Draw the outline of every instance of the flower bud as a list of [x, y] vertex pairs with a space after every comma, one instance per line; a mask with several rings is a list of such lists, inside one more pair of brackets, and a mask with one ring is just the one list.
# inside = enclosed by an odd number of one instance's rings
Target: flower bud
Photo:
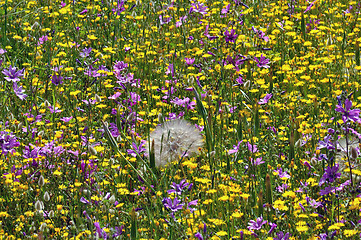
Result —
[[93, 147], [89, 145], [88, 148], [88, 152], [92, 155], [97, 155], [97, 152], [94, 147]]
[[42, 201], [38, 200], [37, 200], [35, 204], [35, 209], [39, 211], [41, 211], [43, 209], [43, 205]]
[[112, 205], [115, 201], [115, 196], [113, 195], [109, 198], [109, 201]]
[[244, 87], [247, 89], [250, 88], [251, 84], [250, 80], [248, 80], [244, 83]]
[[45, 100], [44, 103], [45, 108], [46, 107], [50, 107], [52, 105], [48, 102], [50, 101]]
[[44, 184], [45, 182], [44, 179], [44, 178], [42, 175], [39, 177], [38, 184], [41, 188]]
[[158, 119], [159, 123], [163, 123], [164, 121], [164, 119], [162, 113], [159, 113], [158, 115]]
[[44, 222], [45, 223], [42, 223], [39, 229], [41, 232], [44, 232], [47, 226], [48, 225]]
[[350, 155], [352, 159], [357, 159], [358, 155], [358, 153], [357, 149], [352, 146], [351, 145], [350, 152], [351, 154]]
[[44, 201], [46, 201], [46, 202], [50, 200], [50, 196], [48, 192], [46, 191], [44, 194], [43, 199], [44, 197]]
[[51, 219], [52, 218], [54, 217], [54, 212], [55, 211], [51, 210], [48, 215]]
[[43, 137], [44, 133], [43, 129], [42, 132], [41, 130], [38, 134], [39, 137]]
[[271, 175], [267, 174], [265, 179], [266, 191], [266, 200], [268, 204], [272, 204], [272, 189], [270, 176]]
[[302, 139], [298, 139], [295, 144], [296, 149], [297, 148], [300, 148], [301, 147]]
[[100, 97], [98, 96], [100, 95], [95, 94], [95, 99], [97, 102], [101, 102], [102, 101]]
[[135, 119], [136, 115], [136, 113], [135, 112], [131, 112], [128, 116], [126, 120], [128, 123], [133, 121]]
[[117, 136], [116, 140], [118, 141], [116, 142], [121, 142], [122, 141], [122, 137], [120, 136], [121, 135]]

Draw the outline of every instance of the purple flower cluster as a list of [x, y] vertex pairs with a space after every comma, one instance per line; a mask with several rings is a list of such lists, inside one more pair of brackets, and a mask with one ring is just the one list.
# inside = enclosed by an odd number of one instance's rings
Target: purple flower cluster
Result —
[[20, 146], [20, 142], [19, 142], [14, 134], [5, 131], [1, 131], [0, 134], [0, 144], [1, 154], [6, 155], [9, 153], [14, 153], [15, 151], [15, 149], [13, 148]]

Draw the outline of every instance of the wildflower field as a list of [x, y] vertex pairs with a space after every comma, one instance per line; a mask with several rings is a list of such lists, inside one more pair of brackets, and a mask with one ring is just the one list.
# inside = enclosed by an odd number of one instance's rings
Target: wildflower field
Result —
[[359, 1], [335, 0], [268, 0], [231, 0], [227, 1], [205, 0], [76, 0], [40, 0], [36, 1], [0, 0], [0, 239], [273, 239], [277, 240], [300, 239], [361, 239], [361, 160], [359, 143], [361, 138], [361, 77], [360, 51], [361, 39], [361, 5]]

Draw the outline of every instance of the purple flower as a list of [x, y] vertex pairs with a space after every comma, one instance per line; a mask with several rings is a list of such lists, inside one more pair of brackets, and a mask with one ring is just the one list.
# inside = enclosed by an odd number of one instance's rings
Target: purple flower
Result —
[[257, 218], [256, 221], [252, 220], [250, 220], [249, 224], [248, 222], [248, 226], [247, 228], [251, 231], [255, 230], [259, 230], [261, 229], [263, 225], [267, 223], [267, 221], [263, 219], [262, 215], [261, 217]]
[[336, 164], [332, 167], [328, 166], [326, 170], [325, 171], [324, 175], [322, 177], [319, 182], [319, 186], [322, 186], [325, 182], [332, 183], [338, 178], [341, 176], [341, 173], [338, 173], [339, 166], [340, 165]]
[[259, 151], [257, 147], [257, 145], [253, 145], [248, 142], [247, 141], [246, 145], [249, 151], [253, 153], [255, 153]]
[[96, 234], [101, 238], [107, 239], [108, 235], [107, 237], [107, 234], [104, 229], [106, 228], [104, 226], [103, 230], [100, 226], [99, 222], [94, 222], [94, 225], [96, 229]]
[[189, 15], [190, 14], [193, 12], [199, 13], [203, 15], [206, 15], [207, 13], [207, 9], [209, 8], [202, 3], [193, 3], [191, 4], [192, 6], [189, 11]]
[[188, 65], [192, 65], [194, 63], [195, 59], [193, 58], [185, 58], [186, 64]]
[[235, 30], [233, 29], [232, 28], [230, 33], [227, 29], [224, 33], [226, 42], [228, 43], [229, 42], [234, 43], [238, 36], [239, 35], [235, 34]]
[[198, 240], [204, 240], [204, 239], [201, 233], [198, 232], [194, 235], [197, 239], [198, 237]]
[[273, 223], [269, 223], [270, 227], [271, 227], [269, 231], [268, 232], [269, 236], [274, 230], [275, 229], [277, 228], [277, 224]]
[[86, 199], [83, 197], [80, 198], [80, 202], [81, 202], [85, 204], [90, 204], [90, 202]]
[[164, 17], [161, 15], [159, 16], [160, 24], [162, 25], [167, 24], [171, 21], [172, 17]]
[[52, 83], [57, 86], [58, 85], [63, 83], [63, 77], [58, 74], [56, 74], [56, 73], [52, 75]]
[[8, 70], [6, 69], [5, 69], [1, 72], [6, 76], [5, 79], [10, 82], [16, 82], [20, 81], [20, 77], [24, 77], [23, 76], [24, 69], [17, 71], [17, 68], [10, 65]]
[[4, 49], [0, 49], [0, 55], [2, 55], [8, 51]]
[[314, 1], [308, 6], [304, 12], [305, 13], [309, 11], [310, 11], [314, 4], [317, 0]]
[[271, 94], [266, 94], [266, 95], [263, 99], [259, 99], [261, 100], [257, 103], [261, 105], [263, 104], [267, 104], [270, 99], [271, 99], [273, 95]]
[[26, 96], [25, 91], [22, 86], [19, 85], [19, 87], [15, 81], [13, 84], [13, 88], [14, 92], [16, 95], [17, 96], [22, 100], [26, 99], [27, 95]]
[[256, 158], [255, 161], [252, 157], [251, 160], [251, 162], [253, 166], [257, 166], [263, 163], [264, 163], [266, 162], [262, 161], [262, 157], [258, 157], [260, 158]]
[[68, 122], [74, 117], [71, 116], [69, 117], [64, 117], [59, 120], [62, 120], [64, 122]]
[[359, 109], [355, 109], [351, 110], [352, 104], [352, 102], [348, 99], [346, 99], [345, 102], [345, 108], [343, 108], [341, 104], [337, 105], [336, 111], [341, 113], [343, 114], [342, 119], [345, 123], [347, 120], [351, 120], [353, 122], [361, 122], [361, 121], [360, 117], [359, 119], [360, 111]]
[[228, 154], [238, 153], [237, 152], [239, 151], [239, 147], [242, 142], [243, 141], [239, 141], [236, 147], [236, 145], [233, 145], [233, 149], [229, 150], [228, 149]]
[[132, 148], [134, 149], [129, 149], [128, 148], [127, 153], [134, 157], [137, 157], [137, 152], [139, 155], [143, 152], [146, 152], [146, 148], [144, 148], [144, 142], [141, 142], [139, 146], [139, 148], [136, 143], [133, 142], [132, 144]]
[[85, 58], [89, 56], [92, 50], [92, 48], [90, 47], [88, 48], [83, 49], [83, 50], [79, 55], [83, 58]]
[[263, 67], [264, 68], [268, 68], [271, 67], [267, 64], [269, 64], [269, 58], [268, 60], [265, 56], [264, 57], [262, 53], [260, 57], [261, 58], [254, 57], [254, 60], [258, 63], [257, 66], [261, 68]]
[[265, 40], [263, 41], [267, 42], [269, 41], [269, 37], [265, 36], [265, 33], [263, 31], [259, 30], [255, 29], [257, 28], [252, 27], [252, 29], [255, 33], [256, 34], [257, 34], [259, 38]]
[[282, 168], [276, 168], [278, 169], [273, 171], [276, 172], [278, 172], [278, 174], [280, 178], [284, 178], [284, 177], [288, 179], [289, 177], [290, 179], [290, 176], [287, 172], [282, 170]]
[[1, 131], [0, 134], [0, 149], [2, 150], [1, 154], [6, 155], [9, 153], [11, 153], [15, 152], [14, 148], [20, 146], [20, 142], [18, 142], [16, 136], [11, 133], [9, 133], [5, 131]]
[[122, 225], [119, 227], [116, 226], [114, 230], [114, 235], [113, 233], [112, 237], [115, 238], [122, 235], [123, 231], [124, 225]]
[[229, 3], [226, 7], [221, 10], [221, 14], [227, 14], [228, 13], [230, 8], [230, 4]]
[[172, 189], [168, 190], [168, 194], [174, 193], [178, 195], [181, 195], [183, 191], [187, 190], [186, 189], [190, 190], [190, 188], [191, 188], [193, 184], [187, 183], [185, 179], [184, 179], [178, 184], [177, 185], [174, 181], [171, 186]]
[[170, 198], [164, 198], [162, 201], [162, 202], [164, 206], [165, 207], [172, 212], [172, 213], [177, 212], [177, 211], [182, 209], [184, 205], [184, 203], [180, 203], [182, 202], [176, 197], [172, 202], [172, 199]]
[[324, 139], [323, 141], [319, 141], [319, 147], [318, 145], [317, 149], [327, 148], [329, 150], [334, 150], [335, 148], [335, 147], [331, 140], [331, 135], [327, 135]]
[[275, 237], [274, 240], [289, 240], [290, 235], [289, 233], [285, 233], [284, 235], [283, 231], [278, 232], [276, 235], [277, 235], [276, 239]]

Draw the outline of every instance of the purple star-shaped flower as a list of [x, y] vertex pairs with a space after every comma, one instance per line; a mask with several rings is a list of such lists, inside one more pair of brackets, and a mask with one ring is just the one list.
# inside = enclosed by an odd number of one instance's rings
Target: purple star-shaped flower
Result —
[[263, 67], [264, 68], [269, 68], [270, 66], [268, 65], [270, 61], [265, 56], [264, 57], [262, 53], [260, 57], [261, 58], [254, 57], [254, 60], [258, 63], [257, 66], [261, 68]]
[[239, 35], [235, 34], [235, 30], [233, 29], [231, 29], [230, 33], [227, 29], [224, 33], [226, 42], [228, 43], [229, 42], [234, 43], [238, 36]]
[[177, 212], [179, 210], [183, 208], [184, 204], [185, 203], [181, 203], [181, 202], [177, 197], [173, 199], [173, 202], [171, 198], [165, 198], [162, 200], [164, 207], [165, 207], [173, 213], [173, 212]]
[[346, 99], [345, 102], [345, 107], [341, 107], [343, 106], [341, 104], [337, 105], [336, 111], [341, 113], [343, 114], [342, 119], [345, 123], [347, 120], [351, 120], [353, 122], [361, 122], [361, 120], [359, 116], [360, 115], [360, 111], [359, 109], [355, 109], [351, 110], [352, 104], [352, 102], [348, 99]]
[[5, 69], [1, 72], [6, 76], [5, 79], [10, 82], [16, 82], [20, 81], [20, 77], [24, 77], [23, 76], [24, 69], [17, 71], [17, 68], [10, 65], [8, 70], [6, 69]]
[[172, 189], [168, 190], [168, 194], [175, 193], [178, 195], [181, 195], [183, 191], [187, 190], [186, 189], [190, 190], [193, 184], [188, 183], [184, 178], [179, 184], [176, 184], [174, 181], [171, 186]]
[[319, 182], [319, 186], [323, 185], [326, 182], [332, 183], [333, 182], [342, 175], [340, 174], [342, 173], [338, 173], [339, 166], [340, 165], [336, 164], [332, 167], [328, 166], [326, 170], [325, 171], [324, 175], [322, 177]]
[[250, 220], [249, 224], [248, 222], [248, 226], [247, 228], [251, 231], [255, 230], [259, 230], [261, 229], [263, 225], [267, 223], [267, 221], [263, 219], [262, 215], [261, 217], [257, 218], [256, 221], [252, 220]]

